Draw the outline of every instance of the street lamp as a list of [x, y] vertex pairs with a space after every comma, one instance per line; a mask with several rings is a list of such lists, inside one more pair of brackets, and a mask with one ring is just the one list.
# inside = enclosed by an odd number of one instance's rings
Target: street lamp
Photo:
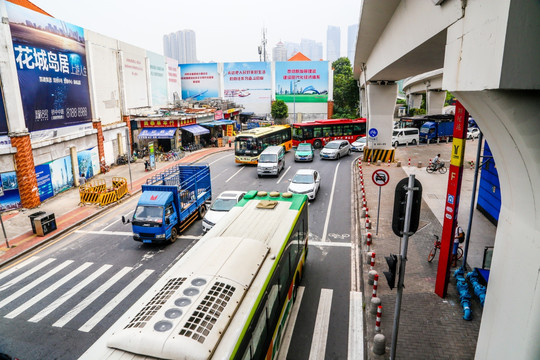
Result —
[[296, 88], [296, 84], [300, 82], [299, 78], [298, 80], [293, 81], [294, 86], [293, 87], [293, 113], [294, 118], [293, 122], [296, 123], [296, 118], [295, 103]]

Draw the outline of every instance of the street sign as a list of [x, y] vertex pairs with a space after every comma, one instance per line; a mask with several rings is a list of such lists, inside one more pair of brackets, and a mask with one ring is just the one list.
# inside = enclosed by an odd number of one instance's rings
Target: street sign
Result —
[[370, 137], [375, 138], [378, 134], [378, 130], [375, 128], [371, 128], [368, 133]]
[[389, 181], [389, 175], [386, 171], [382, 169], [378, 169], [373, 173], [372, 178], [373, 182], [378, 186], [385, 186]]

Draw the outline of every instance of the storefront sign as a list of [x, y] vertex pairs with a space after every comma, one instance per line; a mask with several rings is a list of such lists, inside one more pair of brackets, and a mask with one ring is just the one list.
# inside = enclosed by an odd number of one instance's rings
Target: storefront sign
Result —
[[196, 119], [192, 118], [188, 119], [176, 120], [148, 120], [140, 121], [141, 128], [150, 127], [179, 127], [196, 124]]

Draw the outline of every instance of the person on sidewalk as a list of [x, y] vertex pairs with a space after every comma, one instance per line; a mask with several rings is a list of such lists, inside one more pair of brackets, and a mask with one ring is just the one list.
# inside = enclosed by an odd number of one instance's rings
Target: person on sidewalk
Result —
[[463, 242], [464, 236], [464, 232], [462, 228], [458, 225], [457, 220], [456, 222], [455, 233], [453, 246], [452, 259], [452, 266], [455, 267], [457, 266], [457, 250], [459, 246], [459, 244]]

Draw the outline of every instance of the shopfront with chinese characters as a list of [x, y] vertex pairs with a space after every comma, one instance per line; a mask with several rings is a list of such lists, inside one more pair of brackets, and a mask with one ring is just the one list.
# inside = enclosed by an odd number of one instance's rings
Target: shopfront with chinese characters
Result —
[[153, 141], [157, 150], [163, 152], [167, 152], [173, 149], [178, 149], [182, 147], [182, 128], [185, 127], [196, 124], [196, 119], [192, 118], [188, 119], [153, 119], [146, 118], [142, 119], [137, 119], [137, 129], [133, 131], [134, 145], [137, 144], [134, 148], [141, 149], [147, 148], [149, 142]]

